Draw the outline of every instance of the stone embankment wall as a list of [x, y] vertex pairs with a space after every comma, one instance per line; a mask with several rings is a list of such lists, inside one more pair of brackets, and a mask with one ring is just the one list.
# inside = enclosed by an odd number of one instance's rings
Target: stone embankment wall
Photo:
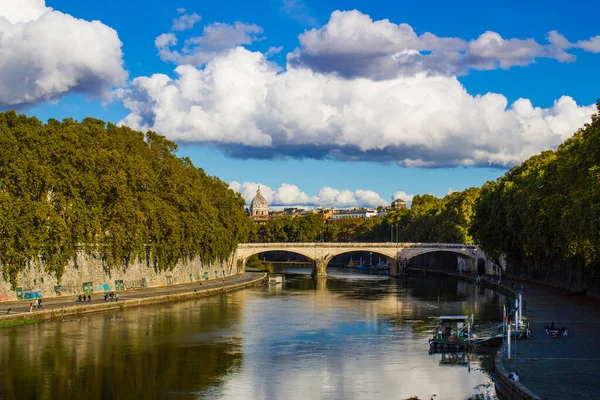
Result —
[[502, 351], [498, 353], [495, 359], [496, 383], [497, 390], [499, 391], [508, 398], [512, 400], [541, 400], [541, 398], [519, 382], [516, 382], [509, 378], [509, 375], [506, 371], [502, 363], [503, 359]]
[[18, 286], [13, 290], [10, 283], [0, 276], [0, 301], [23, 299], [34, 299], [40, 297], [50, 297], [73, 294], [81, 294], [92, 289], [93, 293], [156, 286], [161, 286], [213, 279], [236, 274], [237, 270], [231, 263], [224, 261], [211, 264], [203, 264], [199, 258], [183, 263], [178, 263], [173, 270], [159, 271], [144, 261], [137, 260], [119, 268], [108, 269], [101, 257], [80, 252], [66, 267], [60, 283], [54, 275], [45, 271], [43, 266], [40, 262], [32, 263], [18, 274]]

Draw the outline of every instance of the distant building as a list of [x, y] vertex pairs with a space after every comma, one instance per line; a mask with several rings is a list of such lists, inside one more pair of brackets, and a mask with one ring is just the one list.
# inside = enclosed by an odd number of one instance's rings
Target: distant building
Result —
[[391, 206], [392, 209], [396, 210], [406, 208], [406, 202], [403, 200], [399, 198], [392, 201]]
[[291, 207], [289, 208], [284, 208], [283, 212], [285, 215], [294, 216], [305, 215], [306, 213], [307, 212], [303, 209], [302, 209], [295, 207]]
[[335, 213], [333, 208], [329, 209], [321, 209], [319, 210], [322, 214], [324, 222], [327, 221], [332, 218]]
[[250, 216], [254, 221], [259, 222], [264, 222], [268, 221], [269, 217], [268, 203], [261, 193], [260, 186], [258, 186], [257, 193], [253, 199], [250, 206]]
[[388, 213], [391, 209], [390, 207], [385, 206], [383, 207], [379, 207], [377, 211], [377, 216], [381, 217]]
[[340, 210], [335, 210], [335, 212], [331, 218], [331, 220], [334, 220], [348, 218], [369, 218], [377, 216], [377, 210], [372, 209], [360, 208], [362, 209]]

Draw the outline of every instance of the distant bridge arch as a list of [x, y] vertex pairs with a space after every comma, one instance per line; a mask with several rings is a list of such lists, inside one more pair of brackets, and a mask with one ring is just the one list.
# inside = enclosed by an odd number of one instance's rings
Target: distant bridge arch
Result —
[[313, 262], [313, 274], [317, 276], [326, 276], [326, 266], [332, 258], [338, 255], [350, 252], [372, 252], [386, 257], [390, 266], [390, 276], [397, 276], [404, 272], [408, 260], [420, 255], [439, 251], [452, 252], [473, 260], [476, 269], [477, 260], [481, 258], [488, 261], [487, 255], [476, 245], [443, 243], [335, 243], [317, 242], [315, 243], [249, 243], [239, 244], [234, 254], [234, 260], [239, 271], [243, 271], [250, 256], [257, 254], [272, 251], [284, 251], [303, 255]]

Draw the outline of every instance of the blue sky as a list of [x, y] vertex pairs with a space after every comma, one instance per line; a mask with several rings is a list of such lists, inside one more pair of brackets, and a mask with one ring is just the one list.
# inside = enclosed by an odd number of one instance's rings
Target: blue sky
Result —
[[15, 109], [41, 119], [90, 116], [144, 130], [155, 130], [180, 144], [179, 156], [189, 156], [196, 165], [228, 182], [249, 200], [259, 183], [271, 204], [333, 207], [377, 206], [398, 195], [410, 201], [412, 195], [430, 193], [440, 196], [497, 178], [511, 166], [543, 150], [555, 147], [590, 118], [599, 95], [600, 31], [595, 23], [600, 6], [596, 1], [514, 1], [486, 6], [479, 2], [426, 2], [273, 0], [204, 2], [200, 1], [132, 0], [93, 2], [65, 0], [0, 0], [0, 65], [0, 109]]

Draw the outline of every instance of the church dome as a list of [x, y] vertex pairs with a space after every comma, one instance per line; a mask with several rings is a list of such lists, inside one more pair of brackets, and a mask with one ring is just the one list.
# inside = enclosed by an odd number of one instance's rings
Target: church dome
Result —
[[268, 207], [268, 204], [266, 200], [262, 195], [260, 189], [260, 187], [258, 187], [257, 193], [255, 197], [253, 199], [251, 203], [251, 207], [253, 208]]

